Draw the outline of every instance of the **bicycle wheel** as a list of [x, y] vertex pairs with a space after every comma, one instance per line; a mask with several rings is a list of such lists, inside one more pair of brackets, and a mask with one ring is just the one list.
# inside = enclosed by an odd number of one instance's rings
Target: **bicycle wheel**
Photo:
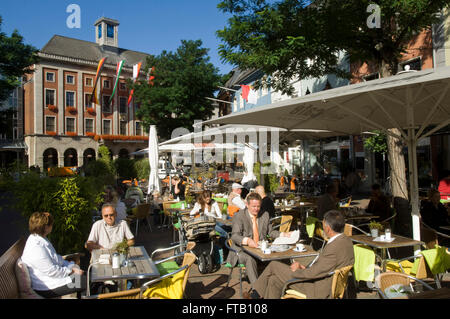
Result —
[[202, 253], [199, 258], [198, 263], [198, 268], [200, 273], [205, 274], [212, 272], [213, 263], [212, 258], [210, 254]]

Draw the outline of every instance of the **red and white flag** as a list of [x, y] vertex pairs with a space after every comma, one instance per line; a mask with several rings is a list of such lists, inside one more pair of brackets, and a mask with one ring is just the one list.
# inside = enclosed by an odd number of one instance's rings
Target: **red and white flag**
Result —
[[[133, 67], [133, 83], [136, 82], [137, 79], [139, 75], [141, 66], [142, 64], [140, 61], [138, 64], [134, 64]], [[128, 100], [128, 105], [129, 105], [132, 99], [133, 93], [134, 93], [134, 89], [133, 88], [130, 92], [130, 94]]]

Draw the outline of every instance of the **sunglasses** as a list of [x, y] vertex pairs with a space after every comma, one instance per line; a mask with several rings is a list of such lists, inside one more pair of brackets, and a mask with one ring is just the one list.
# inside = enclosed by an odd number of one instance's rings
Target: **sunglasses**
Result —
[[104, 218], [113, 217], [116, 215], [114, 214], [108, 214], [101, 216]]

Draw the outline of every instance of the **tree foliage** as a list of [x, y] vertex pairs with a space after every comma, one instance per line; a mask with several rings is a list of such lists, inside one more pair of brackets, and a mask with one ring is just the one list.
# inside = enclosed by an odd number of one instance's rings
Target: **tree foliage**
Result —
[[[4, 101], [15, 87], [17, 87], [20, 83], [19, 81], [21, 76], [25, 74], [34, 72], [29, 67], [38, 61], [37, 53], [37, 49], [32, 46], [23, 43], [23, 37], [19, 34], [17, 30], [14, 30], [11, 36], [7, 36], [4, 32], [0, 32], [0, 101]], [[0, 31], [2, 20], [0, 16]]]
[[[258, 68], [270, 77], [255, 84], [269, 86], [284, 93], [292, 93], [293, 88], [290, 84], [293, 78], [317, 77], [332, 73], [345, 78], [350, 76], [337, 65], [337, 54], [343, 50], [348, 54], [349, 61], [374, 62], [380, 66], [380, 72], [388, 72], [395, 75], [398, 62], [408, 43], [416, 34], [439, 20], [438, 12], [449, 5], [450, 0], [318, 0], [314, 1], [294, 0], [224, 0], [217, 5], [220, 10], [233, 15], [228, 21], [228, 26], [216, 33], [224, 43], [220, 48], [220, 54], [223, 60], [238, 66], [242, 69]], [[381, 23], [381, 28], [369, 28], [367, 21], [371, 14], [367, 9], [369, 4], [379, 4]]]
[[364, 139], [364, 147], [375, 153], [385, 154], [388, 150], [386, 135], [380, 131], [373, 131], [374, 135], [371, 135], [371, 136]]
[[173, 130], [180, 127], [191, 128], [195, 120], [206, 120], [212, 116], [214, 108], [211, 102], [204, 97], [212, 97], [221, 81], [221, 77], [218, 73], [218, 69], [213, 64], [209, 62], [208, 49], [202, 47], [202, 40], [182, 40], [176, 52], [168, 52], [164, 50], [160, 55], [148, 57], [144, 69], [145, 73], [152, 67], [153, 85], [145, 81], [137, 81], [133, 86], [135, 99], [140, 105], [136, 116], [144, 121], [144, 126], [148, 128], [152, 124], [157, 125], [159, 136], [164, 139], [170, 138]]

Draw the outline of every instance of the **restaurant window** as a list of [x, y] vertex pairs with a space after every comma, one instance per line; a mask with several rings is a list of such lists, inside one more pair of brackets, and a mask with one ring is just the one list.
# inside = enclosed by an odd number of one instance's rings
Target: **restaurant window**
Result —
[[75, 118], [67, 117], [66, 120], [66, 132], [75, 132]]
[[103, 120], [103, 133], [104, 135], [108, 135], [111, 134], [111, 120]]
[[123, 135], [127, 135], [127, 121], [120, 121], [120, 133], [118, 134]]
[[75, 92], [67, 91], [66, 92], [66, 107], [73, 107], [75, 104]]
[[85, 133], [93, 133], [94, 131], [94, 121], [95, 120], [86, 118], [85, 121]]
[[56, 105], [55, 102], [55, 90], [50, 89], [46, 89], [45, 92], [45, 104], [46, 106], [51, 105]]
[[135, 127], [135, 132], [136, 136], [141, 136], [142, 134], [142, 127], [141, 122], [137, 122], [136, 120]]
[[46, 116], [45, 118], [45, 122], [46, 132], [56, 132], [56, 118], [53, 116]]

